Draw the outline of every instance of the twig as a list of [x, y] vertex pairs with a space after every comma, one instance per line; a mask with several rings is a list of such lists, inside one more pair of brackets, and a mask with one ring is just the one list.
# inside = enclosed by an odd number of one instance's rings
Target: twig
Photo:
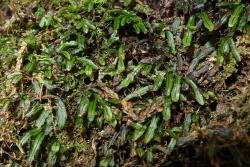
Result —
[[27, 47], [27, 43], [24, 41], [22, 41], [21, 46], [21, 47], [18, 52], [17, 62], [15, 68], [15, 72], [19, 72], [21, 68], [23, 60], [24, 54], [25, 50], [26, 52]]

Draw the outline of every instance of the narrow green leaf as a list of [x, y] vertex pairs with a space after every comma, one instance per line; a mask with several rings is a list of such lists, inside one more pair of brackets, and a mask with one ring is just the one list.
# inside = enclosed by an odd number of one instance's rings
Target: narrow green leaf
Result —
[[166, 88], [166, 93], [165, 93], [167, 97], [171, 95], [172, 90], [174, 83], [174, 77], [173, 72], [168, 72], [166, 76], [166, 80], [165, 84]]
[[48, 110], [43, 110], [39, 117], [36, 121], [36, 127], [41, 128], [44, 124], [50, 113]]
[[53, 142], [53, 143], [51, 147], [51, 151], [55, 153], [57, 153], [59, 151], [60, 147], [60, 143], [57, 141]]
[[170, 154], [172, 151], [173, 151], [176, 145], [177, 141], [175, 138], [171, 138], [171, 139], [167, 147], [167, 148]]
[[175, 80], [171, 94], [171, 98], [173, 102], [178, 102], [179, 100], [180, 94], [181, 80], [181, 76], [177, 74], [175, 76]]
[[119, 17], [115, 17], [114, 20], [114, 22], [113, 26], [114, 30], [118, 30], [120, 27], [120, 23], [121, 21]]
[[144, 95], [150, 91], [154, 90], [153, 89], [153, 85], [148, 85], [150, 86], [147, 86], [140, 88], [129, 94], [122, 100], [126, 100], [125, 101], [132, 99], [133, 98], [140, 97]]
[[54, 165], [55, 165], [57, 158], [57, 153], [59, 152], [60, 148], [60, 143], [58, 141], [54, 141], [50, 149], [50, 150], [47, 160], [48, 164], [53, 166]]
[[113, 114], [111, 109], [108, 105], [106, 101], [98, 94], [95, 95], [95, 96], [97, 100], [101, 105], [103, 109], [104, 114], [104, 118], [114, 127], [116, 126], [117, 122]]
[[78, 108], [78, 116], [81, 116], [86, 113], [87, 109], [88, 109], [89, 99], [85, 96], [83, 95], [81, 98]]
[[77, 46], [78, 44], [78, 42], [76, 41], [70, 41], [62, 43], [58, 49], [59, 54], [60, 53], [65, 53], [61, 51], [63, 51], [70, 47]]
[[140, 21], [136, 24], [139, 29], [140, 29], [145, 35], [148, 31], [145, 25], [142, 21]]
[[229, 19], [228, 26], [228, 27], [232, 27], [236, 26], [236, 25], [239, 20], [240, 14], [242, 13], [244, 6], [245, 5], [238, 5], [232, 14]]
[[219, 66], [223, 65], [224, 61], [224, 54], [229, 52], [229, 45], [228, 38], [226, 37], [224, 38], [222, 38], [222, 40], [220, 42], [218, 50], [216, 54], [216, 59], [217, 63]]
[[116, 30], [114, 30], [110, 37], [107, 41], [107, 45], [109, 46], [114, 43], [114, 42], [119, 40], [118, 31]]
[[229, 42], [230, 49], [232, 53], [232, 54], [237, 62], [240, 62], [241, 61], [241, 57], [239, 52], [235, 45], [235, 44], [232, 38], [230, 38], [228, 42]]
[[34, 63], [30, 62], [28, 63], [25, 65], [24, 64], [23, 70], [30, 73], [31, 72], [35, 69], [36, 65]]
[[140, 147], [136, 149], [136, 151], [139, 157], [143, 157], [144, 153], [145, 155], [145, 150], [144, 152], [143, 148]]
[[156, 130], [159, 119], [158, 117], [154, 116], [153, 117], [147, 130], [144, 136], [144, 140], [143, 140], [145, 144], [149, 143], [153, 138], [155, 133], [155, 129]]
[[66, 60], [66, 71], [70, 71], [73, 67], [75, 65], [76, 59], [75, 57], [70, 58], [72, 59]]
[[134, 81], [134, 77], [141, 71], [144, 66], [143, 64], [139, 64], [139, 65], [135, 67], [133, 71], [129, 74], [128, 75], [119, 85], [117, 88], [117, 90], [121, 90], [121, 89], [126, 87], [131, 83]]
[[35, 136], [41, 132], [41, 130], [42, 129], [34, 128], [25, 133], [23, 137], [21, 138], [20, 143], [22, 145], [23, 145], [28, 142], [29, 139], [33, 136]]
[[29, 154], [28, 161], [33, 161], [36, 157], [37, 156], [40, 149], [40, 148], [45, 136], [44, 132], [40, 132], [35, 139], [33, 144], [31, 148], [31, 150]]
[[58, 97], [57, 97], [55, 102], [56, 104], [56, 115], [57, 123], [59, 127], [59, 128], [63, 128], [66, 122], [67, 118], [67, 113], [65, 105], [63, 101]]
[[200, 61], [206, 57], [208, 55], [216, 49], [210, 44], [212, 43], [208, 42], [199, 50], [201, 50], [196, 57], [192, 60], [188, 69], [187, 73], [189, 73], [193, 72], [193, 71]]
[[153, 91], [157, 91], [161, 86], [164, 80], [165, 72], [159, 71], [156, 72], [156, 77], [153, 87]]
[[133, 27], [137, 34], [141, 34], [139, 33], [141, 32], [139, 26], [137, 24], [133, 24]]
[[9, 73], [11, 74], [7, 75], [7, 79], [10, 79], [13, 84], [17, 84], [22, 78], [22, 73], [20, 72], [15, 72], [13, 73]]
[[172, 101], [170, 97], [166, 97], [164, 103], [163, 111], [162, 112], [163, 118], [165, 121], [169, 121], [171, 118], [171, 111]]
[[187, 26], [188, 30], [192, 31], [196, 29], [195, 22], [195, 16], [190, 16], [188, 21]]
[[197, 86], [192, 80], [185, 76], [184, 79], [186, 83], [190, 85], [194, 92], [196, 101], [201, 105], [204, 105], [204, 99]]
[[121, 26], [124, 26], [126, 24], [128, 17], [127, 16], [123, 16], [121, 20]]
[[215, 57], [216, 59], [216, 61], [217, 65], [222, 66], [224, 62], [224, 58], [222, 54], [219, 52], [217, 52]]
[[148, 149], [146, 154], [147, 156], [146, 155], [147, 159], [147, 162], [151, 162], [152, 164], [153, 160], [153, 154], [152, 149]]
[[227, 22], [229, 18], [230, 15], [228, 14], [223, 15], [216, 23], [216, 26], [217, 28], [221, 26]]
[[62, 54], [66, 59], [70, 60], [71, 59], [71, 55], [68, 51], [64, 51], [64, 50], [59, 53]]
[[222, 40], [221, 40], [219, 45], [218, 52], [220, 52], [221, 55], [222, 53], [222, 55], [226, 53], [229, 53], [229, 42], [228, 37], [224, 37], [226, 38], [222, 38]]
[[93, 69], [92, 66], [88, 65], [86, 65], [85, 68], [85, 72], [86, 76], [91, 77], [93, 73]]
[[86, 65], [88, 65], [92, 67], [94, 69], [98, 69], [98, 67], [93, 61], [89, 59], [84, 57], [82, 57], [78, 58], [79, 61]]
[[90, 101], [88, 107], [88, 111], [87, 118], [89, 122], [93, 122], [94, 119], [96, 114], [96, 99], [94, 99]]
[[191, 45], [192, 37], [192, 31], [188, 30], [187, 30], [184, 35], [182, 42], [185, 48], [186, 47], [187, 47]]
[[170, 48], [172, 53], [175, 54], [176, 54], [175, 43], [173, 34], [169, 31], [165, 34], [167, 35], [167, 39], [168, 45]]
[[147, 128], [145, 125], [141, 125], [141, 128], [139, 128], [135, 129], [135, 130], [132, 135], [132, 141], [136, 141], [137, 140], [143, 135]]
[[209, 17], [207, 13], [208, 12], [203, 12], [205, 11], [201, 12], [200, 16], [203, 22], [203, 24], [210, 32], [214, 30], [214, 25], [212, 21]]
[[113, 117], [113, 115], [111, 109], [108, 105], [104, 104], [103, 106], [104, 112], [104, 116], [107, 121], [111, 121]]

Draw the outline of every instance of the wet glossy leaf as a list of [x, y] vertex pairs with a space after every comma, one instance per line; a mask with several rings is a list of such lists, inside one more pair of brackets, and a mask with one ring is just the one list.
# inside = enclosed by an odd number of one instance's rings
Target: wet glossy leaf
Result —
[[51, 146], [50, 151], [48, 156], [47, 161], [50, 165], [55, 165], [57, 158], [57, 153], [59, 152], [60, 148], [60, 143], [58, 141], [54, 141], [52, 145]]
[[126, 96], [123, 100], [127, 101], [128, 100], [132, 99], [133, 98], [140, 97], [144, 95], [152, 90], [153, 90], [153, 85], [149, 85], [151, 86], [146, 86], [138, 89], [131, 93]]
[[144, 140], [143, 140], [146, 145], [148, 143], [153, 139], [155, 131], [156, 130], [159, 119], [158, 117], [154, 116], [151, 121], [149, 127], [148, 125], [147, 131], [146, 131], [144, 136]]
[[204, 105], [204, 99], [202, 95], [199, 90], [199, 89], [193, 81], [187, 77], [184, 77], [185, 82], [190, 85], [194, 92], [195, 98], [196, 100], [200, 105]]
[[215, 56], [217, 64], [220, 66], [222, 66], [224, 62], [224, 58], [222, 54], [218, 52], [216, 54], [216, 58]]
[[34, 90], [37, 95], [37, 96], [41, 96], [42, 90], [40, 82], [38, 80], [34, 80]]
[[218, 51], [219, 52], [222, 54], [228, 53], [229, 51], [229, 45], [228, 38], [227, 37], [223, 38], [220, 42], [220, 43]]
[[36, 121], [36, 127], [41, 128], [44, 124], [46, 120], [50, 114], [51, 113], [47, 110], [43, 110], [40, 115]]
[[187, 72], [188, 73], [194, 72], [193, 71], [199, 62], [207, 56], [216, 49], [210, 44], [212, 43], [208, 42], [203, 46], [203, 47], [196, 57], [191, 61], [189, 68]]
[[42, 17], [42, 18], [39, 24], [40, 27], [48, 27], [52, 22], [52, 18], [50, 17], [44, 17], [46, 16]]
[[147, 156], [147, 161], [149, 162], [153, 162], [153, 156], [152, 149], [148, 149], [146, 154]]
[[66, 61], [66, 71], [70, 71], [73, 67], [75, 64], [76, 59], [73, 57], [71, 59]]
[[171, 139], [167, 147], [169, 152], [169, 153], [173, 151], [176, 145], [177, 141], [175, 138], [171, 138]]
[[185, 47], [187, 47], [191, 45], [192, 37], [192, 31], [188, 30], [187, 30], [184, 35], [182, 42]]
[[180, 93], [181, 81], [181, 76], [177, 74], [175, 75], [175, 79], [172, 91], [171, 92], [171, 98], [173, 102], [178, 102], [180, 97]]
[[135, 67], [133, 71], [129, 74], [128, 75], [119, 85], [117, 88], [117, 90], [119, 90], [126, 87], [131, 83], [134, 81], [134, 77], [141, 71], [144, 66], [143, 64], [139, 64], [139, 65]]
[[94, 69], [98, 69], [98, 66], [91, 60], [85, 57], [82, 57], [77, 59], [82, 62], [84, 65], [88, 65], [92, 67]]
[[169, 121], [171, 118], [171, 111], [172, 101], [170, 97], [166, 97], [164, 103], [163, 111], [162, 112], [163, 118], [165, 121]]
[[[139, 29], [140, 29], [145, 35], [148, 31], [146, 27], [142, 21], [140, 21], [136, 24]], [[136, 32], [137, 32], [137, 31], [136, 30]]]
[[229, 42], [230, 49], [232, 53], [233, 56], [237, 62], [240, 62], [241, 61], [241, 57], [239, 52], [235, 45], [235, 44], [232, 38], [230, 38], [228, 42]]
[[110, 38], [107, 40], [107, 42], [108, 46], [119, 40], [119, 36], [116, 34], [119, 32], [115, 31], [111, 34]]
[[171, 94], [174, 83], [174, 77], [173, 72], [168, 72], [166, 76], [165, 87], [166, 85], [166, 94], [165, 92], [166, 96], [170, 96]]
[[115, 17], [114, 20], [114, 22], [113, 26], [114, 30], [118, 30], [120, 27], [120, 23], [121, 21], [119, 17]]
[[29, 154], [28, 161], [33, 161], [36, 157], [40, 149], [40, 148], [45, 136], [44, 132], [40, 132], [36, 137], [34, 140], [33, 144], [31, 148], [31, 150]]
[[165, 34], [167, 34], [167, 39], [168, 45], [171, 49], [171, 52], [174, 54], [176, 54], [175, 43], [173, 34], [169, 31]]
[[188, 29], [192, 31], [193, 29], [194, 31], [196, 27], [195, 26], [195, 16], [190, 16], [188, 20], [187, 27]]
[[84, 94], [81, 98], [78, 108], [79, 112], [78, 111], [78, 116], [81, 116], [86, 113], [88, 108], [89, 100]]
[[141, 147], [139, 148], [137, 148], [136, 151], [139, 157], [144, 157], [142, 156], [146, 153], [145, 152]]
[[192, 122], [192, 117], [191, 113], [186, 113], [185, 116], [185, 118], [183, 126], [183, 130], [186, 134], [187, 133], [189, 132], [190, 126]]
[[213, 31], [214, 27], [214, 25], [212, 21], [209, 17], [207, 13], [208, 12], [203, 12], [205, 11], [201, 12], [200, 16], [203, 22], [203, 24], [210, 32]]
[[243, 5], [239, 5], [239, 7], [238, 5], [232, 14], [229, 19], [228, 26], [228, 27], [232, 27], [236, 26], [236, 25], [239, 20], [240, 15], [242, 12], [244, 8], [244, 6]]
[[87, 117], [89, 122], [92, 122], [94, 120], [96, 113], [96, 99], [93, 99], [89, 102], [88, 107], [88, 112]]
[[65, 105], [63, 101], [58, 97], [57, 97], [55, 102], [56, 104], [56, 115], [57, 123], [59, 127], [59, 128], [63, 128], [66, 122], [67, 118], [67, 113]]
[[85, 74], [89, 77], [91, 77], [93, 73], [93, 69], [92, 66], [88, 65], [86, 65], [85, 68]]
[[31, 62], [28, 63], [23, 67], [24, 71], [28, 72], [32, 72], [35, 68], [35, 64]]
[[141, 31], [138, 25], [137, 24], [133, 24], [133, 27], [136, 33], [139, 34], [140, 34]]
[[230, 15], [228, 14], [226, 14], [222, 16], [216, 23], [216, 27], [219, 27], [226, 23], [228, 20]]
[[77, 41], [70, 41], [68, 42], [62, 43], [58, 49], [58, 52], [60, 53], [64, 53], [66, 52], [61, 52], [71, 47], [77, 46], [78, 45]]
[[152, 89], [154, 90], [152, 91], [157, 91], [161, 86], [164, 80], [165, 72], [159, 71], [156, 72], [156, 78]]
[[136, 128], [132, 135], [132, 141], [136, 141], [137, 140], [143, 135], [147, 128], [147, 126], [143, 125], [139, 126], [141, 127]]
[[60, 147], [60, 143], [57, 141], [56, 141], [52, 144], [51, 149], [51, 151], [55, 153], [57, 153], [59, 151]]
[[23, 145], [28, 142], [29, 139], [34, 136], [38, 135], [41, 131], [41, 129], [37, 128], [33, 128], [35, 129], [32, 129], [26, 132], [23, 136], [20, 141], [20, 144]]
[[97, 96], [95, 96], [97, 100], [101, 105], [103, 109], [105, 119], [114, 127], [116, 126], [117, 122], [113, 114], [111, 109], [102, 97], [98, 94], [95, 95]]
[[22, 74], [19, 72], [15, 72], [10, 74], [7, 76], [7, 79], [10, 79], [13, 84], [15, 84], [19, 82], [22, 78]]

